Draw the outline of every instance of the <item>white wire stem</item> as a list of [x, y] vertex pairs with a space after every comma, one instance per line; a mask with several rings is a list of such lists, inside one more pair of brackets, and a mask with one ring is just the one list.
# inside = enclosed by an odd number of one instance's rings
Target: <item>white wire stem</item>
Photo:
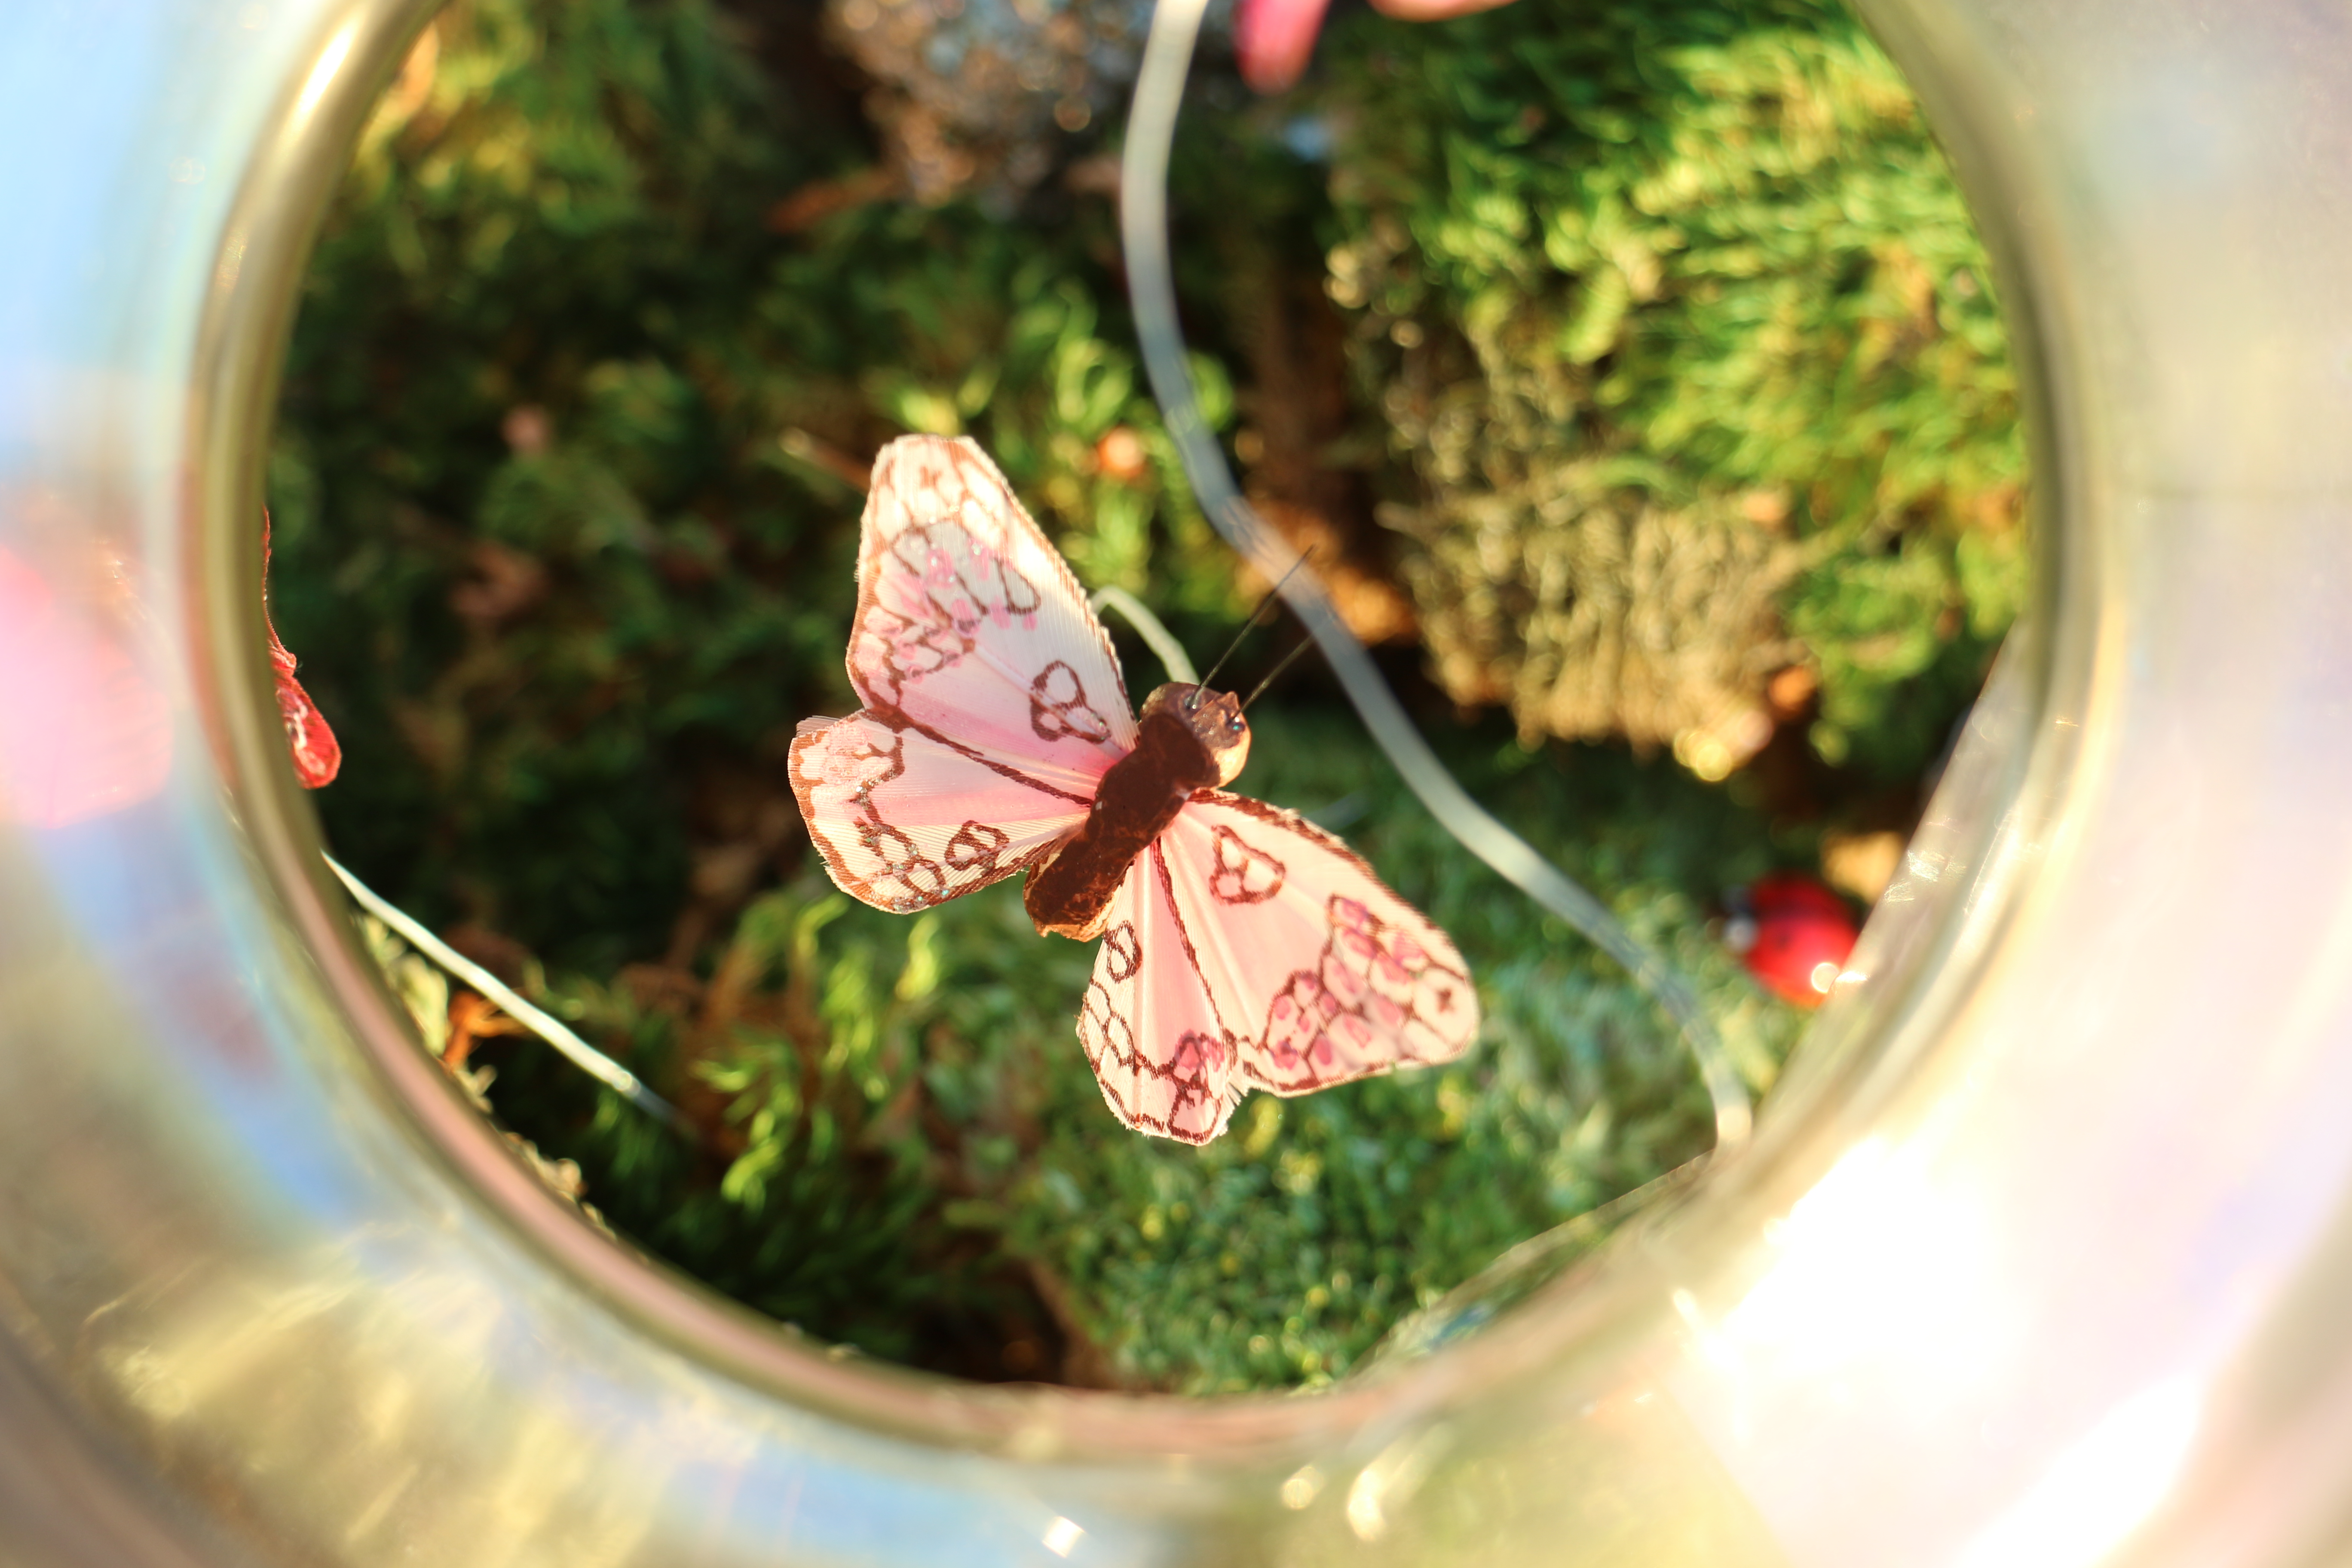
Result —
[[1096, 590], [1088, 603], [1098, 613], [1106, 608], [1115, 609], [1134, 628], [1162, 664], [1170, 680], [1192, 686], [1199, 683], [1199, 676], [1185, 650], [1150, 609], [1125, 590], [1113, 586]]
[[356, 900], [411, 944], [532, 1031], [584, 1070], [643, 1110], [676, 1129], [691, 1136], [692, 1125], [677, 1108], [651, 1090], [634, 1074], [588, 1043], [558, 1020], [529, 1002], [493, 975], [445, 943], [422, 924], [365, 885], [331, 857], [322, 857]]
[[1470, 796], [1430, 749], [1362, 646], [1339, 617], [1319, 578], [1273, 532], [1242, 497], [1199, 409], [1178, 321], [1169, 247], [1166, 179], [1173, 134], [1205, 0], [1158, 0], [1125, 133], [1120, 182], [1122, 245], [1136, 327], [1150, 381], [1196, 497], [1218, 531], [1279, 591], [1318, 646], [1370, 733], [1415, 795], [1465, 847], [1622, 964], [1678, 1025], [1714, 1105], [1717, 1150], [1726, 1152], [1747, 1140], [1752, 1122], [1751, 1104], [1744, 1084], [1692, 989], [1664, 958], [1638, 942], [1594, 896], [1560, 871]]

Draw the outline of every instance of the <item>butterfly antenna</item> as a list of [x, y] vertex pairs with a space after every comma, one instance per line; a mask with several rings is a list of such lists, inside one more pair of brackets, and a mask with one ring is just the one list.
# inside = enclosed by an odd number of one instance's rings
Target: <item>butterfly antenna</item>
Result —
[[1262, 695], [1284, 671], [1315, 643], [1311, 636], [1297, 643], [1265, 677], [1242, 703], [1243, 712]]
[[1310, 545], [1297, 558], [1261, 600], [1230, 645], [1196, 685], [1206, 689], [1213, 678], [1230, 659], [1246, 637], [1265, 616], [1269, 608], [1276, 603], [1282, 587], [1313, 555], [1316, 546]]

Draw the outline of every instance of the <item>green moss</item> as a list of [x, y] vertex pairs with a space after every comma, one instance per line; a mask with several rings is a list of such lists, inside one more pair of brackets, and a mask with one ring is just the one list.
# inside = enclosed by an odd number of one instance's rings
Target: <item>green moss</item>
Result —
[[[849, 701], [839, 668], [852, 587], [856, 494], [823, 455], [870, 451], [902, 429], [970, 430], [985, 443], [1091, 579], [1146, 587], [1168, 608], [1230, 614], [1234, 574], [1185, 493], [1115, 318], [1108, 209], [1098, 203], [1045, 234], [1012, 228], [971, 208], [857, 207], [794, 239], [767, 226], [775, 202], [856, 156], [854, 133], [794, 115], [708, 4], [471, 0], [443, 16], [431, 91], [378, 116], [330, 217], [303, 300], [271, 470], [281, 623], [348, 748], [344, 778], [320, 803], [337, 844], [425, 919], [488, 924], [550, 955], [607, 970], [661, 946], [693, 870], [692, 799], [719, 759], [773, 773], [797, 718]], [[1127, 481], [1098, 472], [1095, 443], [1124, 422], [1153, 460]]]
[[[648, 1121], [530, 1047], [520, 1047], [495, 1093], [500, 1113], [541, 1147], [578, 1160], [611, 1223], [686, 1269], [785, 1320], [876, 1353], [984, 1375], [1051, 1371], [1078, 1381], [1198, 1393], [1324, 1383], [1355, 1363], [1394, 1325], [1519, 1241], [1655, 1177], [1706, 1147], [1710, 1110], [1673, 1034], [1627, 980], [1449, 845], [1345, 721], [1305, 710], [1265, 714], [1246, 788], [1311, 811], [1346, 803], [1349, 837], [1458, 938], [1478, 980], [1487, 1024], [1477, 1048], [1457, 1064], [1285, 1101], [1254, 1096], [1224, 1138], [1202, 1149], [1137, 1137], [1112, 1120], [1078, 1048], [1073, 1025], [1093, 948], [1036, 936], [1008, 884], [908, 921], [856, 906], [821, 881], [803, 880], [752, 905], [709, 984], [649, 1005], [628, 984], [559, 976], [546, 993], [578, 1028], [732, 1130], [727, 1160], [691, 1159]], [[1769, 864], [1755, 821], [1676, 771], [1607, 754], [1538, 757], [1491, 731], [1454, 736], [1457, 765], [1573, 871], [1612, 889], [1619, 916], [1685, 964], [1755, 1087], [1766, 1087], [1794, 1036], [1796, 1015], [1756, 994], [1703, 927], [1704, 889]]]
[[1356, 361], [1426, 494], [1391, 515], [1423, 545], [1411, 579], [1447, 686], [1467, 701], [1506, 700], [1528, 731], [1674, 742], [1697, 733], [1756, 741], [1769, 730], [1744, 721], [1777, 664], [1814, 664], [1824, 694], [1813, 734], [1822, 755], [1898, 777], [1932, 759], [2021, 599], [2024, 560], [2014, 537], [2022, 468], [2013, 384], [1984, 258], [1949, 175], [1899, 76], [1843, 7], [1811, 0], [1584, 0], [1514, 6], [1423, 31], [1369, 20], [1351, 31], [1332, 110], [1344, 128], [1333, 177], [1342, 236], [1331, 255], [1334, 296], [1357, 312]]

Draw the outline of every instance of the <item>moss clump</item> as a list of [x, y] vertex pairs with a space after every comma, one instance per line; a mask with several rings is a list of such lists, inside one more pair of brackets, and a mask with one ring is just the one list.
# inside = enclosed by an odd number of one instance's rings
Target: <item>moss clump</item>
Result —
[[1349, 36], [1333, 184], [1344, 236], [1330, 255], [1333, 296], [1357, 312], [1356, 361], [1426, 494], [1390, 518], [1421, 545], [1410, 578], [1444, 681], [1465, 701], [1507, 701], [1526, 732], [1676, 742], [1716, 777], [1768, 737], [1762, 687], [1777, 663], [1810, 661], [1822, 690], [1811, 741], [1823, 757], [1898, 775], [1930, 760], [2022, 596], [2015, 389], [1981, 252], [1949, 175], [1901, 79], [1847, 12], [1818, 0], [1586, 0], [1514, 6], [1421, 33], [1366, 25]]

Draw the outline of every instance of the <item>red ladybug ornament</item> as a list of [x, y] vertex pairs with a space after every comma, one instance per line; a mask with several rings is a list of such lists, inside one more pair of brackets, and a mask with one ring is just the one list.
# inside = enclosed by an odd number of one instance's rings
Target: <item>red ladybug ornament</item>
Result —
[[1856, 940], [1857, 927], [1847, 904], [1826, 886], [1800, 873], [1781, 872], [1762, 879], [1730, 900], [1732, 917], [1727, 923], [1726, 939], [1756, 978], [1773, 993], [1800, 1006], [1818, 1006], [1827, 996], [1843, 970]]

